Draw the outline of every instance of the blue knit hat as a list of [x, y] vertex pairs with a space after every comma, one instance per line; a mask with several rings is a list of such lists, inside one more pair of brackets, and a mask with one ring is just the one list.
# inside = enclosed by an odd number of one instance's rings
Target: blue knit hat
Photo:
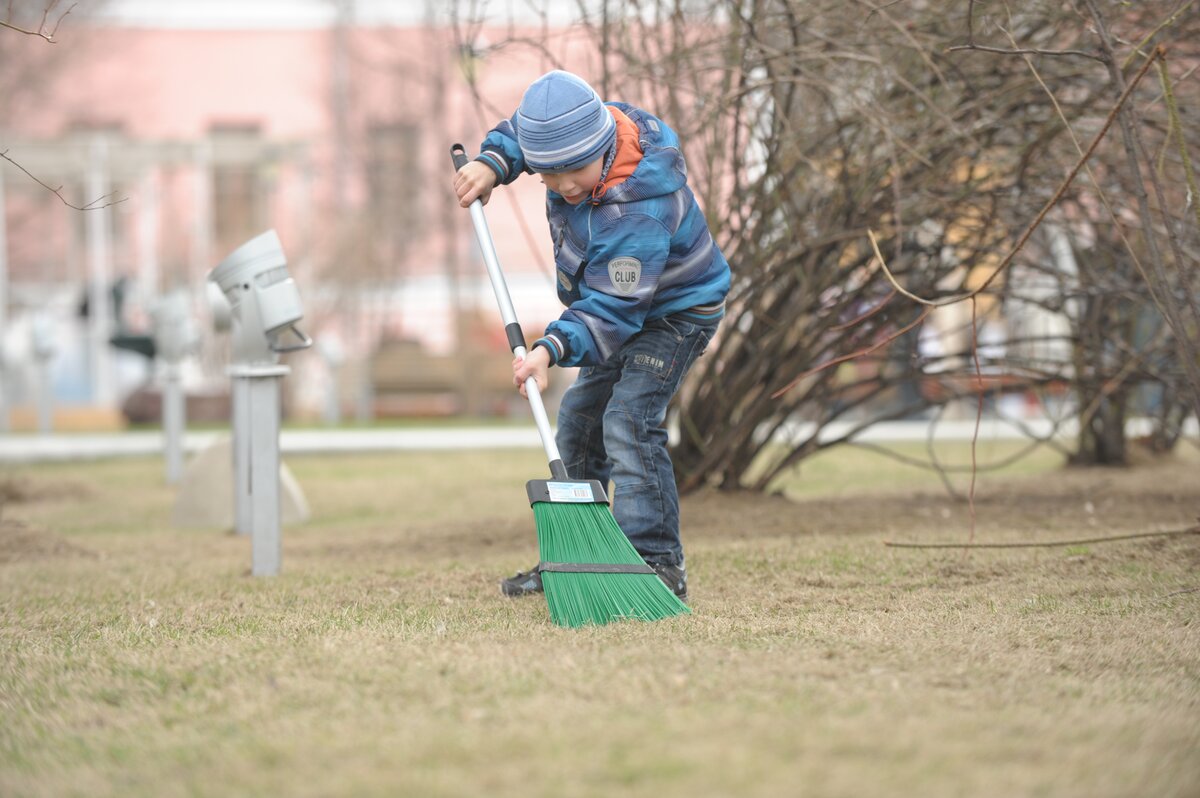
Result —
[[601, 157], [614, 142], [616, 134], [615, 120], [596, 92], [583, 80], [568, 72], [556, 70], [539, 77], [526, 91], [517, 112], [516, 132], [519, 145], [529, 168], [537, 172], [564, 172], [579, 168]]

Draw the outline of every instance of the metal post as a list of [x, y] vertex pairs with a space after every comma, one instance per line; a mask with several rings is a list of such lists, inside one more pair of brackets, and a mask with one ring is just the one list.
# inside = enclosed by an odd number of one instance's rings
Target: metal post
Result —
[[324, 399], [323, 420], [326, 425], [335, 426], [341, 423], [341, 368], [345, 361], [345, 356], [338, 336], [334, 335], [323, 339], [317, 346], [318, 351], [326, 367], [327, 382]]
[[3, 169], [0, 169], [0, 434], [9, 431], [9, 409], [6, 384], [10, 378], [5, 375], [6, 368], [4, 347], [7, 328], [8, 284], [6, 221], [6, 204], [3, 177]]
[[[112, 309], [110, 299], [111, 263], [111, 215], [107, 206], [103, 205], [87, 212], [85, 219], [89, 267], [89, 360], [93, 403], [108, 408], [115, 403], [115, 390], [109, 341]], [[108, 170], [108, 143], [101, 133], [91, 143], [90, 160], [87, 185], [90, 199], [103, 201], [111, 191]]]
[[35, 404], [37, 409], [38, 429], [41, 434], [50, 434], [53, 430], [54, 398], [51, 363], [56, 351], [55, 337], [52, 319], [44, 312], [39, 312], [33, 317], [30, 331], [31, 337], [31, 346], [35, 364]]
[[341, 422], [340, 368], [340, 364], [329, 364], [329, 383], [326, 390], [323, 414], [323, 422], [329, 426], [338, 426]]
[[233, 444], [234, 493], [235, 513], [234, 531], [240, 535], [251, 535], [253, 528], [250, 487], [251, 483], [250, 466], [250, 452], [252, 447], [249, 416], [250, 402], [250, 378], [231, 374], [231, 420]]
[[165, 451], [166, 480], [169, 485], [178, 484], [182, 478], [184, 466], [184, 434], [186, 414], [185, 398], [179, 364], [169, 363], [164, 366], [164, 381], [162, 395], [162, 411]]
[[[272, 230], [246, 242], [214, 269], [211, 276], [229, 300], [232, 319], [232, 364], [229, 368], [233, 395], [235, 490], [235, 521], [238, 532], [250, 531], [252, 547], [252, 575], [271, 576], [280, 572], [281, 548], [281, 519], [279, 433], [280, 425], [280, 379], [291, 371], [289, 367], [278, 365], [279, 354], [309, 347], [313, 342], [294, 325], [303, 317], [298, 292], [286, 269], [286, 261], [277, 234]], [[287, 332], [300, 343], [285, 344], [279, 337]]]
[[52, 387], [50, 364], [48, 360], [39, 358], [35, 369], [37, 389], [37, 421], [39, 434], [47, 435], [53, 433], [53, 425], [54, 399]]
[[281, 571], [281, 529], [279, 433], [280, 425], [280, 379], [291, 371], [287, 366], [234, 367], [235, 375], [245, 384], [248, 397], [247, 419], [248, 461], [246, 470], [252, 545], [252, 574], [256, 576], [275, 576]]

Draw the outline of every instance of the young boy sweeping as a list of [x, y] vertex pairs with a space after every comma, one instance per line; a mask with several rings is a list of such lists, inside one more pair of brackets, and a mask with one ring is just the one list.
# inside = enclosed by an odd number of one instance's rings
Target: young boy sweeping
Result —
[[[515, 115], [488, 132], [477, 158], [457, 171], [453, 185], [463, 208], [478, 198], [486, 204], [495, 185], [512, 183], [523, 171], [538, 174], [547, 188], [547, 209], [560, 299], [568, 308], [533, 345], [527, 356], [513, 361], [514, 382], [525, 395], [524, 382], [532, 375], [544, 391], [550, 366], [583, 367], [559, 407], [556, 442], [571, 478], [612, 482], [613, 516], [637, 551], [679, 598], [687, 599], [687, 578], [679, 525], [678, 495], [664, 425], [667, 407], [693, 362], [706, 348], [722, 319], [731, 273], [686, 182], [686, 168], [675, 132], [650, 113], [620, 102], [605, 103], [584, 80], [566, 71], [551, 71], [529, 86]], [[502, 593], [517, 597], [542, 591], [542, 578], [536, 566], [502, 581]]]

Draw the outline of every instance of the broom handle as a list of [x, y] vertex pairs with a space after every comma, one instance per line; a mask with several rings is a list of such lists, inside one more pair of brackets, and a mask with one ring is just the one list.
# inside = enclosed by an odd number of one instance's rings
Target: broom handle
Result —
[[[527, 353], [524, 336], [517, 318], [484, 213], [482, 200], [475, 199], [469, 207], [476, 235], [505, 327], [508, 342], [515, 356], [524, 358]], [[554, 438], [542, 398], [535, 377], [529, 377], [525, 383], [526, 393], [550, 468], [553, 478], [565, 480], [569, 478]], [[454, 144], [450, 149], [456, 171], [469, 162], [463, 144]]]

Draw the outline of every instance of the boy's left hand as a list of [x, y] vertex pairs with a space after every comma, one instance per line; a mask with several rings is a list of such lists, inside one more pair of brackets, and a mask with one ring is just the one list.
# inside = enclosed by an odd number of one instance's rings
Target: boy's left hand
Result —
[[539, 346], [533, 348], [524, 358], [516, 357], [512, 362], [514, 378], [514, 383], [523, 397], [528, 398], [525, 382], [531, 376], [535, 378], [539, 392], [544, 392], [548, 386], [548, 373], [550, 357], [544, 347]]

